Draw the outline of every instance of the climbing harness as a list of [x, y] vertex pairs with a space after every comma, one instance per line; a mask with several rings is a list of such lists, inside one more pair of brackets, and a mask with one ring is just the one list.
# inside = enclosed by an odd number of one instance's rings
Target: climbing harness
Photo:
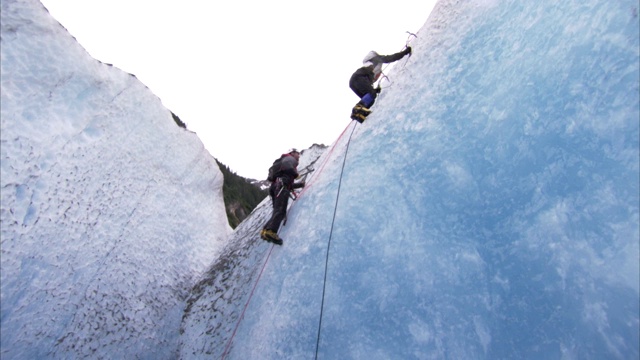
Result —
[[276, 198], [280, 196], [281, 193], [284, 188], [284, 186], [281, 178], [279, 176], [276, 180], [275, 188], [277, 191], [275, 198], [276, 196]]
[[317, 360], [319, 348], [322, 324], [323, 313], [325, 298], [327, 278], [329, 254], [335, 220], [340, 193], [342, 179], [343, 175], [350, 143], [352, 136], [356, 126], [354, 126], [348, 140], [345, 152], [339, 180], [334, 210], [327, 247], [325, 262], [325, 269], [324, 274], [322, 295], [320, 313], [318, 329], [317, 341], [316, 345], [315, 358]]

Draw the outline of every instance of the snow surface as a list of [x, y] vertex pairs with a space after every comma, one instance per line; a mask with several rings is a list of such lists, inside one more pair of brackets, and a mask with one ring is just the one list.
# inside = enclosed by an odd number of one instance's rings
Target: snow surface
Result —
[[352, 123], [320, 160], [302, 196], [292, 205], [287, 225], [280, 230], [285, 246], [273, 247], [257, 239], [256, 232], [269, 214], [265, 204], [240, 226], [232, 238], [245, 253], [236, 257], [229, 250], [208, 277], [212, 284], [193, 297], [182, 325], [181, 358], [279, 359], [433, 359], [637, 359], [639, 355], [639, 44], [638, 3], [633, 1], [440, 1], [415, 40], [413, 56], [396, 64], [372, 114], [363, 125]]
[[154, 94], [133, 76], [95, 60], [50, 16], [37, 0], [2, 0], [1, 5], [1, 291], [1, 325], [0, 358], [6, 359], [79, 358], [173, 358], [176, 353], [178, 333], [186, 298], [199, 277], [218, 254], [231, 232], [225, 213], [222, 195], [222, 175], [215, 161], [195, 134], [178, 127], [171, 114]]
[[640, 356], [639, 327], [640, 78], [638, 4], [632, 1], [585, 0], [579, 1], [441, 0], [412, 44], [414, 54], [396, 63], [370, 117], [363, 125], [345, 121], [345, 130], [329, 148], [303, 157], [314, 169], [279, 234], [286, 240], [282, 248], [260, 240], [257, 233], [270, 215], [271, 205], [267, 199], [230, 235], [220, 194], [221, 176], [195, 135], [176, 127], [158, 100], [133, 77], [92, 60], [36, 2], [2, 0], [2, 333], [2, 359], [45, 358], [322, 359], [636, 359]]

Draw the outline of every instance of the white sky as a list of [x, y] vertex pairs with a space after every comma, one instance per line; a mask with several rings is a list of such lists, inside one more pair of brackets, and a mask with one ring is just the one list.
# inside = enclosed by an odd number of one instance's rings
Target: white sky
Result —
[[135, 75], [200, 138], [211, 154], [241, 176], [262, 179], [274, 158], [293, 147], [304, 149], [315, 143], [331, 144], [348, 124], [351, 107], [359, 100], [348, 87], [349, 78], [370, 49], [386, 55], [403, 49], [409, 32], [416, 33], [426, 21], [436, 1], [398, 0], [393, 2], [376, 0], [314, 1], [277, 0], [221, 1], [186, 0], [181, 1], [133, 0], [40, 0], [51, 13], [93, 57]]

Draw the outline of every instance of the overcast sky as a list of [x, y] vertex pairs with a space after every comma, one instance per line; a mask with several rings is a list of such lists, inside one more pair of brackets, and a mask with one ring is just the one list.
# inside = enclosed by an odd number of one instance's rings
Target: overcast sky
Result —
[[48, 10], [94, 58], [136, 75], [173, 112], [195, 132], [212, 155], [242, 177], [262, 179], [274, 158], [291, 148], [306, 149], [314, 143], [332, 144], [349, 123], [351, 107], [359, 100], [348, 87], [349, 76], [362, 64], [363, 58], [371, 49], [387, 55], [403, 49], [409, 32], [417, 32], [425, 23], [436, 1], [403, 0], [389, 1], [332, 0], [311, 2], [290, 0], [260, 1], [146, 0], [41, 0]]

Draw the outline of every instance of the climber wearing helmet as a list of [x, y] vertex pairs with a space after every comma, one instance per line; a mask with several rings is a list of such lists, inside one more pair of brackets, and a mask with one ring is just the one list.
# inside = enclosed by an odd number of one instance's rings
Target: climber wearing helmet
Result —
[[300, 154], [296, 149], [292, 149], [287, 153], [283, 154], [280, 158], [276, 159], [269, 170], [269, 174], [267, 180], [272, 181], [268, 192], [272, 201], [273, 211], [271, 217], [264, 226], [260, 234], [262, 239], [279, 245], [283, 245], [283, 240], [279, 237], [277, 233], [281, 223], [286, 215], [287, 207], [290, 194], [294, 189], [304, 187], [305, 182], [293, 183], [299, 176], [297, 168], [299, 162]]
[[374, 103], [378, 93], [381, 91], [380, 86], [374, 89], [373, 85], [378, 79], [382, 73], [382, 64], [394, 62], [401, 59], [412, 52], [411, 47], [407, 46], [403, 51], [390, 55], [379, 55], [376, 51], [372, 51], [363, 59], [363, 66], [356, 70], [351, 77], [349, 83], [349, 87], [362, 99], [353, 107], [351, 118], [360, 122], [363, 122], [367, 115], [371, 112], [369, 109]]

